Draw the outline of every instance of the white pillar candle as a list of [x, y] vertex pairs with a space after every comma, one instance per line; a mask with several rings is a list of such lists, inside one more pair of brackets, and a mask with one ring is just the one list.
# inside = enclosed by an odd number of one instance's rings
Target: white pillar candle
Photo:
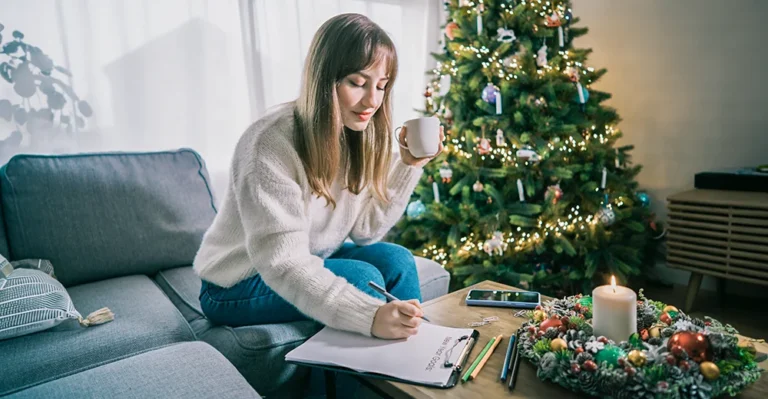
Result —
[[502, 101], [500, 92], [496, 92], [495, 94], [495, 98], [496, 114], [498, 115], [502, 114]]
[[620, 153], [619, 149], [616, 149], [615, 166], [617, 169], [620, 168], [620, 161], [619, 159]]
[[616, 285], [615, 277], [611, 277], [611, 285], [605, 285], [595, 288], [592, 293], [593, 298], [592, 321], [595, 336], [604, 336], [616, 342], [627, 341], [630, 335], [637, 332], [636, 311], [637, 313], [637, 300], [636, 293], [630, 289], [626, 287]]
[[478, 36], [482, 35], [483, 27], [482, 15], [479, 13], [478, 13], [476, 22], [477, 28], [477, 32]]
[[559, 46], [562, 47], [564, 46], [564, 40], [563, 29], [561, 25], [558, 29]]
[[523, 185], [521, 179], [517, 179], [517, 185], [519, 196], [519, 200], [522, 202], [526, 201], [525, 200], [524, 196]]
[[440, 198], [439, 193], [438, 186], [437, 182], [433, 182], [432, 188], [433, 187], [434, 200], [436, 203], [440, 203]]

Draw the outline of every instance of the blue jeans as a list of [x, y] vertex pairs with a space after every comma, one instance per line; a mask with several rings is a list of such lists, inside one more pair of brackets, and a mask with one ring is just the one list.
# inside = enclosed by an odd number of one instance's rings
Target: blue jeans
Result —
[[[402, 300], [417, 299], [421, 301], [420, 287], [414, 257], [407, 249], [392, 243], [379, 242], [368, 246], [360, 247], [350, 243], [345, 244], [324, 262], [324, 266], [338, 276], [344, 277], [347, 281], [369, 295], [384, 300], [384, 296], [369, 288], [368, 282], [373, 281], [387, 289], [392, 295]], [[200, 292], [201, 307], [207, 318], [214, 323], [223, 325], [236, 326], [281, 323], [310, 319], [273, 291], [262, 279], [259, 274], [227, 288], [220, 287], [204, 280]]]

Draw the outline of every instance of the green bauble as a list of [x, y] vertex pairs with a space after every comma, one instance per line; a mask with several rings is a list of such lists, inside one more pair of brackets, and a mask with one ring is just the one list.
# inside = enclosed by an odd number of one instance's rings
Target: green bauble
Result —
[[579, 305], [584, 306], [582, 307], [587, 307], [590, 309], [592, 308], [593, 300], [591, 296], [587, 296], [580, 298], [578, 301]]
[[612, 345], [607, 345], [595, 355], [595, 359], [599, 366], [604, 362], [611, 366], [618, 366], [618, 362], [619, 358], [626, 357], [626, 352], [622, 349], [616, 346]]

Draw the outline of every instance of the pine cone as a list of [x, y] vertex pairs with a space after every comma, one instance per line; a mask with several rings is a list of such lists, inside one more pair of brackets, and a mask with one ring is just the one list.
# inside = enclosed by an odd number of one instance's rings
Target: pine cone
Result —
[[583, 352], [579, 354], [578, 354], [575, 359], [579, 364], [583, 364], [585, 361], [590, 360], [594, 360], [594, 358], [592, 354], [588, 352]]
[[699, 374], [697, 377], [689, 377], [683, 380], [680, 386], [679, 392], [681, 398], [699, 399], [710, 398], [712, 394], [712, 386], [704, 380], [702, 375]]
[[668, 338], [672, 336], [676, 331], [676, 329], [672, 327], [666, 327], [661, 329], [661, 337], [664, 338]]
[[691, 321], [693, 324], [702, 329], [704, 329], [706, 326], [704, 321], [700, 319], [696, 318], [692, 318]]
[[544, 337], [549, 339], [553, 339], [558, 337], [559, 335], [559, 330], [555, 328], [551, 327], [547, 329], [548, 330], [544, 333]]
[[677, 367], [678, 366], [673, 366], [668, 369], [668, 374], [669, 378], [668, 379], [672, 381], [673, 380], [679, 380], [683, 378], [684, 378], [684, 373], [681, 368]]
[[553, 378], [557, 372], [558, 368], [558, 362], [556, 356], [554, 352], [548, 352], [542, 356], [539, 362], [537, 374], [538, 377], [543, 380]]
[[608, 369], [600, 372], [599, 380], [601, 393], [606, 394], [609, 396], [613, 397], [615, 392], [620, 391], [627, 381], [627, 373], [622, 369]]
[[649, 338], [648, 343], [655, 346], [659, 346], [662, 345], [663, 341], [664, 340], [660, 337], [652, 337], [654, 338]]
[[579, 373], [579, 379], [581, 391], [590, 395], [596, 396], [600, 396], [598, 374], [596, 373], [584, 372]]
[[656, 321], [657, 319], [655, 315], [655, 314], [644, 313], [638, 317], [638, 324], [639, 324], [638, 328], [639, 330], [646, 329], [650, 328]]

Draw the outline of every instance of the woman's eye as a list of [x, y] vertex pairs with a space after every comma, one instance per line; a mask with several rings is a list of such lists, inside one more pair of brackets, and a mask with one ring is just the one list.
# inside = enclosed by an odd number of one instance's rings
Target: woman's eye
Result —
[[376, 88], [380, 91], [384, 91], [386, 90], [386, 86], [382, 87], [378, 87]]
[[349, 81], [352, 86], [359, 87], [363, 87], [364, 85], [364, 83], [359, 83], [351, 80]]

